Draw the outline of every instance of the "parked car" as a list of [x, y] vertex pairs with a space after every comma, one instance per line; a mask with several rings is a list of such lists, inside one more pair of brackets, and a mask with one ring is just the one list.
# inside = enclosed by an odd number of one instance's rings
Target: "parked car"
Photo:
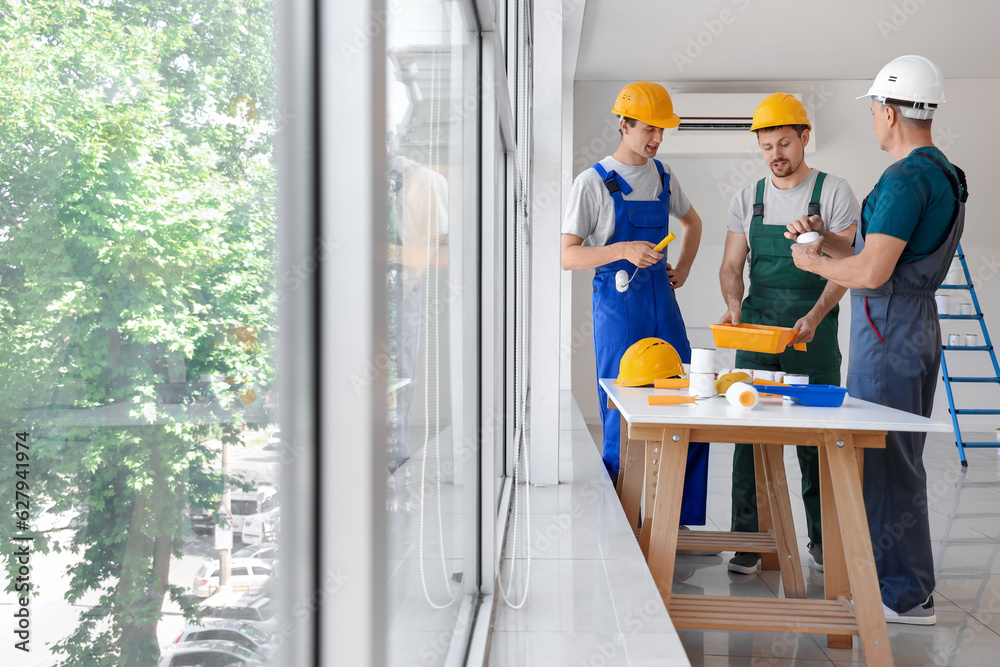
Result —
[[[273, 573], [271, 567], [263, 561], [252, 558], [232, 558], [230, 564], [230, 574], [229, 583], [232, 589], [247, 594], [258, 594], [266, 579]], [[220, 587], [220, 561], [209, 559], [204, 562], [196, 574], [192, 586], [192, 593], [199, 597], [208, 597], [217, 592]]]
[[233, 533], [242, 533], [243, 525], [247, 516], [268, 512], [278, 507], [277, 487], [266, 484], [261, 484], [256, 488], [249, 491], [230, 491], [230, 510], [233, 516]]
[[265, 661], [264, 657], [232, 641], [216, 640], [204, 640], [171, 645], [162, 651], [158, 667], [263, 667]]
[[271, 635], [246, 621], [230, 619], [217, 619], [207, 618], [198, 624], [192, 624], [185, 626], [175, 641], [175, 644], [208, 640], [220, 640], [231, 641], [244, 647], [266, 658], [272, 657], [277, 650]]
[[273, 450], [281, 448], [281, 433], [280, 429], [277, 429], [271, 433], [268, 439], [267, 443], [264, 447], [265, 450]]
[[270, 597], [263, 595], [243, 595], [231, 589], [224, 589], [202, 602], [200, 608], [204, 618], [241, 620], [249, 622], [265, 632], [273, 633], [278, 630], [279, 623], [277, 606], [273, 602]]
[[275, 567], [274, 561], [278, 558], [278, 544], [273, 543], [261, 543], [248, 545], [232, 553], [234, 558], [255, 558], [269, 564], [272, 569], [272, 573], [274, 573]]
[[214, 530], [216, 525], [214, 513], [209, 509], [202, 507], [194, 507], [187, 512], [191, 523], [192, 531], [197, 534], [207, 535], [214, 534]]
[[246, 544], [258, 544], [264, 542], [273, 542], [277, 539], [277, 535], [280, 528], [280, 508], [276, 508], [266, 512], [247, 516], [244, 520], [241, 539]]

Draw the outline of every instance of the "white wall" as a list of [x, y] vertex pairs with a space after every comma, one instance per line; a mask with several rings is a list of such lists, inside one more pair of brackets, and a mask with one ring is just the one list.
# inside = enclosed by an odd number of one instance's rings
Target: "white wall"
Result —
[[[936, 144], [968, 175], [970, 194], [963, 245], [991, 334], [1000, 342], [1000, 226], [995, 222], [1000, 215], [992, 207], [995, 192], [1000, 188], [1000, 135], [995, 131], [995, 111], [1000, 105], [1000, 79], [965, 79], [947, 81], [947, 102], [938, 112], [934, 123]], [[722, 255], [728, 206], [734, 187], [742, 186], [767, 174], [750, 133], [747, 154], [671, 157], [669, 138], [665, 138], [658, 157], [668, 162], [705, 223], [701, 247], [687, 284], [677, 294], [693, 346], [714, 346], [709, 327], [725, 312], [717, 277]], [[755, 82], [666, 85], [671, 92], [757, 92], [762, 98], [775, 91], [801, 92], [816, 130], [817, 153], [807, 156], [807, 164], [847, 179], [860, 201], [868, 193], [892, 158], [875, 143], [867, 102], [854, 98], [868, 90], [869, 81]], [[619, 141], [610, 108], [625, 81], [577, 81], [574, 98], [574, 175], [615, 150]], [[573, 392], [588, 423], [599, 423], [591, 319], [592, 271], [574, 271], [572, 307]], [[850, 315], [849, 298], [842, 300], [840, 334], [846, 372]], [[943, 383], [938, 390], [934, 418], [949, 420]], [[962, 366], [989, 364], [987, 354], [965, 353]], [[971, 417], [967, 424], [992, 429], [1000, 425], [1000, 419]], [[991, 408], [1000, 405], [1000, 387], [978, 388], [980, 396], [990, 389]], [[980, 403], [960, 402], [960, 407], [988, 407]], [[976, 332], [975, 328], [952, 325], [956, 331]]]

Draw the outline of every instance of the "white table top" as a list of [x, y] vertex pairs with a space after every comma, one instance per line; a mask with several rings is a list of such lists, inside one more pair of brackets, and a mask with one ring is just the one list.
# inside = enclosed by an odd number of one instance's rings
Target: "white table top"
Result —
[[687, 390], [662, 390], [649, 387], [615, 387], [611, 378], [598, 381], [629, 423], [667, 424], [841, 429], [883, 431], [951, 432], [952, 425], [848, 396], [840, 408], [806, 406], [786, 400], [763, 398], [754, 409], [747, 410], [734, 407], [721, 395], [691, 403], [675, 405], [648, 405], [648, 396], [654, 394], [687, 395]]

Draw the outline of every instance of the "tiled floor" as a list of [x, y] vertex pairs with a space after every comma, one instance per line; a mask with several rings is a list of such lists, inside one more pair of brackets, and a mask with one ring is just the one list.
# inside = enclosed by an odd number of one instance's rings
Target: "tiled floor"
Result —
[[[961, 468], [953, 440], [946, 434], [930, 435], [924, 457], [928, 478], [930, 516], [937, 582], [934, 596], [938, 625], [927, 627], [888, 625], [895, 665], [948, 665], [976, 667], [1000, 664], [1000, 457], [994, 449], [967, 450], [969, 468]], [[679, 635], [693, 665], [841, 666], [866, 664], [856, 639], [854, 649], [828, 649], [824, 636], [769, 633], [679, 630]], [[674, 591], [712, 594], [776, 596], [781, 588], [777, 572], [761, 572], [756, 575], [737, 575], [726, 570], [728, 554], [711, 557], [678, 556]], [[712, 445], [708, 511], [711, 529], [728, 530], [730, 511], [729, 497], [732, 445]], [[823, 574], [805, 565], [811, 561], [805, 549], [804, 517], [799, 490], [800, 475], [792, 448], [786, 448], [786, 465], [799, 544], [809, 597], [823, 597]], [[981, 440], [990, 436], [969, 438]]]
[[[927, 627], [889, 625], [889, 632], [896, 665], [931, 665], [980, 666], [1000, 664], [1000, 457], [994, 449], [968, 450], [969, 468], [961, 468], [954, 444], [948, 435], [931, 435], [925, 453], [937, 578], [935, 597], [938, 625]], [[564, 527], [555, 545], [532, 545], [532, 611], [526, 614], [500, 609], [495, 628], [490, 665], [665, 665], [678, 656], [651, 654], [639, 646], [628, 652], [623, 628], [622, 605], [612, 603], [614, 584], [608, 592], [608, 568], [598, 559], [614, 552], [625, 553], [635, 544], [615, 544], [616, 540], [630, 540], [628, 533], [610, 532], [596, 515], [574, 517], [571, 527]], [[854, 649], [827, 649], [825, 636], [776, 633], [676, 630], [662, 618], [642, 628], [653, 635], [661, 628], [676, 632], [693, 666], [841, 666], [866, 664], [856, 639]], [[701, 557], [678, 555], [673, 588], [674, 592], [774, 597], [781, 592], [777, 572], [742, 575], [727, 572], [726, 561], [732, 554]], [[708, 511], [710, 531], [729, 529], [732, 445], [715, 444], [711, 451]], [[823, 597], [823, 574], [808, 567], [802, 503], [798, 492], [800, 476], [793, 449], [786, 448], [786, 467], [809, 598]], [[538, 493], [532, 503], [556, 503], [548, 518], [555, 527], [572, 498], [582, 499], [583, 489], [571, 487], [555, 494]], [[575, 572], [567, 572], [565, 559], [571, 552], [585, 559], [574, 564]], [[589, 434], [576, 428], [573, 439], [586, 438]]]

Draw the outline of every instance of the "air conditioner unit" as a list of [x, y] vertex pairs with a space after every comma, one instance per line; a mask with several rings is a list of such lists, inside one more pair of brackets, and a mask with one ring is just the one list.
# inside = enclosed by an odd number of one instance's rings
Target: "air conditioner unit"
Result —
[[[680, 125], [664, 133], [664, 151], [668, 154], [736, 154], [753, 153], [758, 150], [756, 137], [750, 130], [754, 110], [769, 93], [676, 93], [671, 95], [675, 112], [682, 119]], [[807, 153], [814, 153], [816, 143], [815, 132], [810, 132], [810, 141], [806, 148]], [[794, 95], [801, 100], [801, 95]]]

